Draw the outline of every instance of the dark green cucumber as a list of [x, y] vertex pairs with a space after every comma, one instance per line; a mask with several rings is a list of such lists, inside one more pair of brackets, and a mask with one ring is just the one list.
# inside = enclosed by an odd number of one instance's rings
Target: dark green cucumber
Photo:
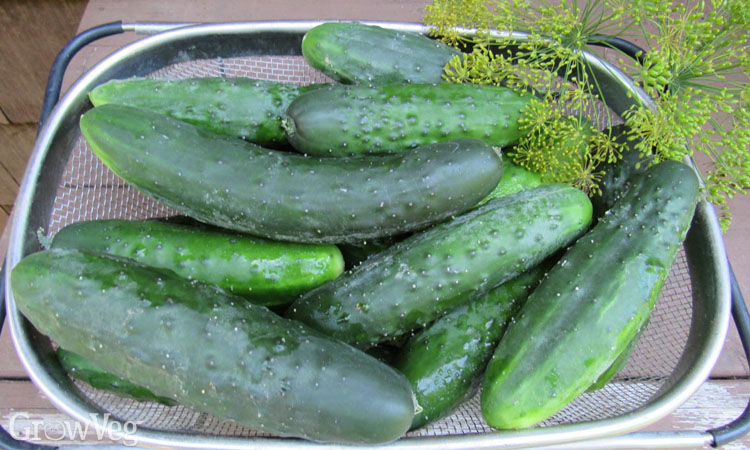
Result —
[[300, 152], [315, 155], [338, 156], [367, 153], [390, 153], [442, 141], [461, 138], [480, 139], [493, 146], [504, 146], [517, 140], [522, 134], [518, 122], [522, 110], [530, 98], [503, 87], [443, 83], [437, 84], [408, 84], [398, 83], [370, 87], [337, 85], [312, 91], [301, 95], [290, 104], [284, 124], [290, 144]]
[[240, 137], [256, 144], [275, 147], [287, 142], [281, 124], [290, 103], [300, 94], [321, 87], [321, 85], [301, 86], [247, 78], [212, 78], [177, 79], [172, 80], [137, 78], [122, 80], [113, 80], [95, 87], [88, 95], [94, 106], [117, 104], [133, 106], [164, 114], [202, 127], [219, 134]]
[[59, 231], [52, 240], [52, 247], [71, 248], [131, 258], [150, 266], [169, 269], [183, 277], [213, 284], [259, 304], [270, 305], [287, 303], [302, 294], [340, 275], [344, 269], [343, 257], [337, 247], [331, 244], [303, 244], [272, 241], [212, 227], [183, 225], [157, 220], [128, 221], [124, 220], [95, 220], [71, 224]]
[[[539, 186], [543, 184], [540, 175], [508, 161], [508, 159], [504, 159], [503, 164], [503, 176], [494, 190], [477, 204], [477, 207], [493, 199]], [[344, 244], [339, 246], [344, 257], [347, 270], [357, 265], [369, 257], [382, 251], [393, 245], [397, 242], [404, 239], [409, 236], [400, 236], [402, 237], [378, 239], [361, 242]]]
[[624, 368], [628, 361], [630, 356], [637, 346], [641, 336], [647, 327], [648, 325], [648, 320], [636, 334], [630, 342], [605, 372], [602, 373], [592, 385], [587, 388], [587, 392], [591, 392], [602, 388]]
[[302, 54], [308, 63], [333, 79], [345, 84], [360, 83], [366, 84], [400, 82], [429, 83], [437, 83], [441, 81], [444, 67], [459, 51], [423, 35], [393, 30], [357, 22], [328, 22], [314, 27], [306, 33], [302, 42]]
[[594, 216], [595, 220], [603, 216], [626, 192], [634, 178], [645, 171], [652, 164], [652, 158], [640, 154], [639, 150], [635, 148], [635, 141], [628, 140], [627, 133], [628, 129], [625, 124], [612, 127], [609, 131], [613, 139], [624, 146], [621, 159], [613, 163], [607, 163], [602, 166], [603, 175], [599, 184], [601, 192], [591, 197], [594, 210]]
[[108, 372], [193, 409], [276, 435], [301, 437], [322, 442], [373, 444], [392, 441], [402, 435], [410, 425], [415, 407], [409, 383], [401, 374], [370, 356], [345, 344], [327, 338], [301, 324], [277, 316], [264, 307], [249, 303], [214, 286], [181, 278], [170, 271], [151, 268], [128, 259], [64, 249], [51, 249], [27, 256], [12, 269], [11, 286], [17, 307], [35, 327], [63, 347], [88, 359]]
[[[498, 184], [492, 192], [476, 205], [480, 206], [489, 201], [496, 198], [536, 187], [542, 184], [541, 177], [538, 173], [530, 171], [509, 161], [504, 158], [503, 165], [503, 176]], [[369, 257], [382, 251], [393, 245], [407, 236], [402, 237], [378, 239], [361, 242], [343, 244], [339, 246], [345, 260], [347, 270], [357, 265]]]
[[693, 169], [677, 161], [666, 161], [652, 167], [634, 181], [631, 187], [590, 232], [581, 237], [566, 253], [532, 294], [501, 340], [486, 372], [482, 390], [482, 413], [489, 425], [500, 430], [529, 427], [551, 416], [591, 386], [613, 363], [647, 321], [678, 250], [687, 233], [699, 196], [699, 184]]
[[75, 353], [59, 348], [56, 352], [57, 357], [63, 368], [71, 377], [85, 382], [95, 388], [108, 391], [113, 393], [139, 401], [147, 401], [159, 403], [168, 406], [172, 406], [177, 404], [174, 400], [166, 397], [159, 396], [144, 387], [136, 385], [105, 371], [99, 366]]
[[496, 187], [489, 195], [479, 202], [479, 206], [492, 199], [500, 197], [536, 187], [543, 184], [540, 174], [524, 168], [509, 161], [509, 159], [504, 159], [504, 169], [502, 178]]
[[497, 287], [481, 298], [453, 310], [413, 336], [399, 353], [391, 365], [406, 375], [411, 384], [421, 411], [413, 417], [412, 430], [446, 416], [464, 401], [475, 393], [484, 370], [507, 325], [528, 295], [539, 282], [548, 267], [541, 265]]
[[498, 152], [481, 141], [465, 139], [446, 142], [411, 150], [400, 155], [339, 158], [317, 158], [265, 149], [238, 139], [219, 136], [197, 127], [160, 114], [121, 105], [104, 105], [88, 111], [81, 118], [81, 129], [92, 150], [112, 171], [147, 195], [185, 214], [203, 222], [275, 240], [314, 243], [341, 243], [389, 236], [422, 228], [468, 209], [493, 190], [502, 176], [502, 159]]
[[493, 200], [470, 212], [423, 232], [417, 233], [367, 260], [338, 278], [304, 295], [290, 306], [286, 314], [347, 343], [364, 348], [424, 326], [449, 311], [484, 295], [491, 289], [536, 265], [585, 231], [591, 221], [591, 205], [587, 196], [579, 190], [563, 185], [546, 185]]

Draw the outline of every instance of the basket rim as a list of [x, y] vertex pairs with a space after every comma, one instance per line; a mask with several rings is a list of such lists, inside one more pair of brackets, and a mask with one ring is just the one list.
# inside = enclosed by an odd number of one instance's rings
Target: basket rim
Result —
[[[427, 448], [449, 445], [453, 447], [512, 447], [548, 445], [611, 437], [637, 430], [660, 419], [681, 405], [700, 387], [718, 358], [728, 327], [730, 312], [730, 293], [727, 260], [717, 219], [712, 207], [702, 199], [696, 211], [706, 242], [715, 280], [712, 314], [705, 340], [698, 343], [702, 351], [695, 364], [659, 398], [627, 414], [594, 422], [567, 424], [543, 428], [454, 436], [412, 437], [396, 441], [392, 446], [416, 446]], [[6, 263], [11, 269], [23, 256], [24, 242], [30, 238], [27, 228], [40, 171], [63, 121], [80, 103], [90, 88], [103, 78], [107, 72], [125, 60], [137, 58], [140, 53], [189, 38], [208, 38], [213, 35], [254, 34], [273, 32], [300, 34], [325, 21], [265, 21], [261, 22], [206, 23], [178, 26], [138, 40], [121, 48], [98, 63], [74, 83], [55, 108], [38, 136], [19, 191], [14, 214]], [[49, 374], [29, 339], [23, 318], [15, 305], [10, 287], [10, 269], [6, 272], [6, 303], [11, 334], [19, 357], [31, 379], [56, 407], [78, 420], [104, 430], [107, 423], [90, 414], [96, 411], [75, 393], [59, 386]], [[139, 429], [136, 433], [121, 437], [137, 440], [139, 444], [201, 448], [245, 448], [249, 445], [297, 448], [316, 444], [311, 442], [276, 438], [244, 438], [201, 435], [144, 429]], [[612, 76], [614, 83], [634, 94], [637, 101], [653, 106], [652, 100], [623, 73], [593, 53], [583, 52], [587, 63]], [[430, 28], [420, 24], [376, 21], [364, 22], [389, 28], [427, 34]], [[130, 27], [134, 30], [139, 26], [149, 28], [147, 22]], [[516, 32], [512, 36], [522, 39], [525, 34]], [[471, 34], [473, 30], [463, 29], [464, 34]], [[503, 31], [496, 34], [508, 36]]]

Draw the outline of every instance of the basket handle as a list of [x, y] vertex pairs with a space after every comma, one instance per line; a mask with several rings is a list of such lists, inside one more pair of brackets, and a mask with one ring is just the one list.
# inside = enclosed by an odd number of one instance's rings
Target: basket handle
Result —
[[[737, 328], [746, 358], [750, 364], [750, 316], [740, 288], [730, 264], [729, 265], [729, 271], [731, 286], [731, 295], [732, 299], [731, 308], [732, 315]], [[742, 414], [730, 423], [707, 431], [714, 437], [714, 446], [721, 446], [729, 442], [737, 439], [750, 432], [750, 401]]]

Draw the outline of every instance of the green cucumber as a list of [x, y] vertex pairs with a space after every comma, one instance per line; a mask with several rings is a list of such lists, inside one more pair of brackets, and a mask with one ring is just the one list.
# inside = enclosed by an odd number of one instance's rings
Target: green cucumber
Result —
[[286, 315], [356, 347], [365, 348], [424, 326], [449, 311], [484, 295], [491, 289], [536, 265], [585, 231], [591, 220], [591, 205], [587, 196], [577, 189], [563, 185], [546, 185], [493, 200], [470, 212], [423, 232], [417, 233], [365, 261], [336, 279], [307, 293], [290, 305]]
[[[541, 177], [538, 173], [530, 171], [505, 159], [503, 161], [503, 175], [499, 183], [491, 193], [479, 202], [476, 206], [480, 206], [489, 201], [496, 198], [536, 187], [542, 184]], [[382, 251], [409, 236], [400, 236], [366, 241], [362, 242], [343, 244], [339, 246], [346, 262], [347, 269], [351, 268], [369, 257]]]
[[408, 82], [421, 83], [437, 83], [441, 81], [444, 67], [459, 51], [423, 35], [393, 30], [357, 22], [327, 22], [312, 28], [305, 35], [302, 42], [302, 54], [309, 64], [333, 79], [345, 84], [360, 83], [368, 84], [375, 83]]
[[602, 166], [603, 175], [599, 184], [601, 192], [591, 197], [594, 209], [594, 219], [597, 220], [619, 200], [629, 188], [633, 178], [646, 171], [653, 161], [651, 157], [641, 155], [639, 151], [635, 146], [635, 141], [628, 139], [627, 133], [628, 127], [623, 124], [612, 127], [609, 131], [613, 139], [617, 142], [624, 145], [624, 149], [622, 153], [622, 158], [613, 163], [607, 163]]
[[113, 219], [78, 222], [61, 229], [53, 238], [52, 247], [71, 248], [126, 257], [150, 266], [169, 269], [183, 277], [213, 284], [259, 304], [272, 305], [287, 303], [302, 294], [340, 275], [344, 269], [343, 257], [337, 247], [331, 244], [306, 244], [277, 242], [211, 227], [174, 224], [159, 220], [130, 221]]
[[480, 201], [478, 205], [482, 205], [492, 199], [500, 197], [536, 187], [543, 184], [540, 174], [529, 170], [513, 163], [508, 159], [504, 159], [504, 167], [503, 176], [494, 190], [486, 197]]
[[394, 235], [425, 227], [467, 210], [492, 191], [502, 177], [502, 159], [497, 151], [479, 140], [462, 139], [414, 149], [400, 155], [339, 158], [318, 158], [265, 149], [238, 139], [219, 136], [197, 127], [160, 114], [121, 105], [104, 105], [85, 112], [80, 122], [82, 132], [93, 151], [113, 172], [145, 194], [199, 221], [275, 240], [312, 243], [330, 243], [351, 242]]
[[105, 371], [99, 366], [75, 353], [59, 348], [56, 351], [56, 355], [62, 367], [71, 377], [85, 382], [94, 388], [107, 391], [142, 402], [147, 401], [159, 403], [168, 406], [173, 406], [177, 403], [172, 399], [165, 397], [159, 396], [144, 387], [136, 385]]
[[94, 88], [89, 94], [92, 105], [119, 104], [142, 108], [170, 116], [220, 134], [243, 138], [259, 145], [276, 147], [287, 142], [281, 124], [290, 103], [302, 93], [318, 88], [322, 85], [301, 86], [247, 78], [209, 78], [200, 78], [167, 80], [159, 79], [134, 78], [109, 81]]
[[481, 298], [453, 310], [413, 336], [399, 353], [391, 365], [406, 375], [411, 384], [418, 403], [422, 409], [414, 418], [411, 429], [416, 429], [447, 415], [476, 392], [484, 370], [508, 323], [543, 276], [548, 266], [540, 265], [497, 287]]
[[451, 139], [466, 138], [480, 139], [493, 146], [504, 146], [517, 140], [522, 134], [518, 121], [530, 95], [522, 96], [508, 88], [467, 84], [409, 84], [397, 83], [370, 87], [336, 85], [302, 94], [290, 104], [284, 124], [290, 144], [299, 151], [306, 154], [336, 156], [369, 153], [391, 153]]
[[587, 392], [591, 392], [602, 388], [620, 372], [624, 368], [628, 361], [630, 356], [637, 346], [640, 338], [648, 325], [648, 320], [636, 334], [634, 337], [606, 371], [602, 373], [592, 385], [587, 388]]
[[405, 432], [411, 423], [415, 408], [409, 383], [400, 373], [360, 351], [272, 313], [267, 308], [249, 303], [214, 286], [183, 279], [170, 271], [151, 268], [129, 259], [65, 249], [52, 249], [27, 255], [12, 269], [11, 286], [17, 307], [33, 325], [64, 348], [79, 354], [112, 374], [193, 409], [276, 435], [300, 437], [317, 441], [353, 444], [376, 444], [395, 440]]
[[678, 250], [686, 235], [699, 197], [699, 183], [693, 169], [677, 161], [666, 161], [652, 167], [636, 179], [625, 194], [594, 227], [571, 247], [532, 294], [501, 340], [487, 369], [482, 389], [482, 413], [488, 424], [496, 429], [514, 429], [532, 426], [556, 413], [592, 385], [613, 363], [647, 321]]
[[[530, 171], [522, 167], [512, 163], [508, 159], [504, 159], [503, 164], [503, 175], [500, 181], [493, 191], [476, 205], [480, 206], [489, 201], [496, 198], [536, 187], [542, 184], [541, 177], [538, 173]], [[355, 266], [371, 256], [380, 252], [395, 244], [397, 242], [406, 238], [408, 236], [401, 236], [339, 245], [345, 261], [347, 270]]]

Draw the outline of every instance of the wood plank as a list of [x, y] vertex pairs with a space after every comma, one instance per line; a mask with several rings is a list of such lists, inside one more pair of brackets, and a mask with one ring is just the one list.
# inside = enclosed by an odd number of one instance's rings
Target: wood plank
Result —
[[96, 25], [118, 19], [128, 22], [148, 20], [152, 21], [199, 22], [222, 22], [284, 20], [369, 20], [422, 22], [425, 5], [432, 2], [425, 0], [382, 0], [375, 2], [368, 0], [331, 0], [312, 2], [307, 2], [296, 0], [278, 0], [271, 2], [264, 0], [248, 0], [240, 2], [205, 0], [194, 0], [187, 3], [177, 0], [168, 0], [157, 2], [146, 0], [133, 0], [126, 2], [115, 0], [96, 0], [91, 2], [81, 19], [79, 31], [89, 28]]
[[3, 0], [0, 5], [0, 61], [5, 61], [0, 66], [0, 106], [8, 120], [12, 123], [36, 122], [40, 114], [47, 77], [53, 60], [64, 45], [75, 35], [75, 31], [87, 3], [87, 0], [38, 0], [33, 2], [22, 0]]
[[19, 186], [17, 182], [9, 172], [0, 164], [0, 204], [14, 204], [18, 189]]
[[[0, 379], [5, 378], [29, 378], [15, 351], [10, 334], [6, 321], [3, 325], [0, 335]], [[11, 205], [0, 205], [0, 218], [6, 221], [0, 228], [2, 232], [0, 239], [0, 254], [3, 258], [2, 264], [4, 262], [4, 256], [7, 251], [7, 247], [9, 232], [9, 223], [11, 219]], [[2, 404], [2, 397], [0, 393], [0, 404]]]
[[[0, 205], [0, 230], [4, 230], [9, 220], [9, 210], [5, 209], [4, 205]], [[4, 253], [0, 253], [0, 255], [4, 255]]]
[[6, 378], [21, 379], [27, 379], [28, 375], [18, 357], [14, 347], [8, 326], [7, 321], [6, 321], [0, 334], [0, 379]]
[[3, 144], [0, 147], [0, 163], [10, 174], [17, 183], [20, 184], [30, 155], [31, 155], [36, 137], [37, 128], [37, 124], [13, 124], [13, 125], [0, 125], [0, 140]]

